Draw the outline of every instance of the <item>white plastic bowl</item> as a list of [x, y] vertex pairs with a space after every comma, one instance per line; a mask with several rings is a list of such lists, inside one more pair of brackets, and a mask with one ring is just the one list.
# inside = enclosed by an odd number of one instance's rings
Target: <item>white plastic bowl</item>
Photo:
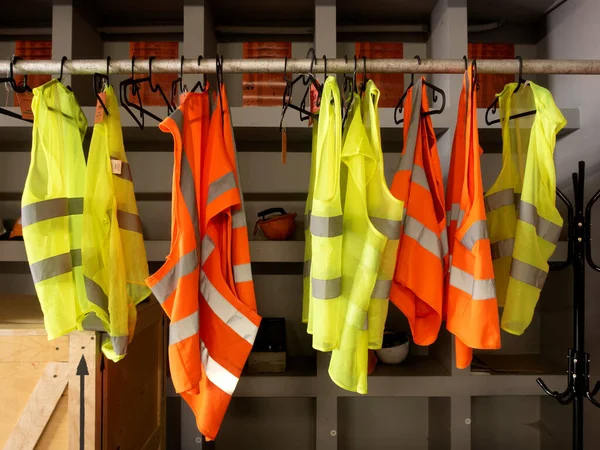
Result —
[[403, 344], [394, 347], [384, 348], [376, 350], [377, 357], [382, 363], [389, 364], [398, 364], [404, 361], [408, 355], [409, 349], [409, 343], [408, 341]]

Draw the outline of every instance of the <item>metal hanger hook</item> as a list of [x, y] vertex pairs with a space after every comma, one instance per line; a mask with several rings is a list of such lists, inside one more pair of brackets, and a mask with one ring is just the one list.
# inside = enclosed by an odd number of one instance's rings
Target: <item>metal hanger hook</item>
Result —
[[184, 59], [184, 55], [182, 55], [180, 61], [180, 78], [183, 78], [183, 69]]
[[107, 56], [106, 61], [107, 59], [106, 72], [107, 77], [109, 76], [110, 66], [111, 57], [109, 56]]
[[[419, 67], [421, 64], [421, 59], [419, 55], [415, 55], [413, 59], [416, 59], [418, 63]], [[414, 83], [414, 78], [415, 72], [411, 73], [411, 85], [415, 84]], [[435, 103], [435, 98], [434, 101]]]
[[69, 59], [65, 56], [64, 55], [61, 59], [60, 71], [60, 75], [58, 79], [58, 81], [62, 81], [63, 75], [64, 66], [65, 62]]
[[326, 55], [323, 55], [324, 67], [324, 78], [326, 81], [327, 77], [327, 59]]
[[149, 83], [149, 84], [152, 90], [153, 89], [152, 76], [152, 63], [155, 58], [156, 60], [156, 57], [152, 56], [150, 56], [148, 61], [149, 67], [148, 71]]
[[469, 70], [468, 69], [468, 59], [466, 55], [463, 55], [463, 59], [465, 64], [465, 71]]

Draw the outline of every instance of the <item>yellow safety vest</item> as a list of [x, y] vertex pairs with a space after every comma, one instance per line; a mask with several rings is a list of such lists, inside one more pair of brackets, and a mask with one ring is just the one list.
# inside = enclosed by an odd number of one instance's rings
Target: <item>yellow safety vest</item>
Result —
[[23, 237], [33, 280], [44, 315], [45, 327], [50, 340], [80, 328], [80, 321], [89, 310], [85, 292], [82, 270], [81, 244], [82, 240], [84, 196], [86, 166], [82, 146], [83, 138], [87, 129], [87, 121], [72, 91], [54, 79], [33, 91], [32, 110], [34, 114], [33, 137], [31, 160], [22, 198], [22, 213]]
[[340, 189], [341, 139], [341, 123], [340, 95], [335, 77], [330, 77], [324, 82], [317, 131], [317, 141], [313, 149], [313, 165], [314, 175], [312, 179], [312, 200], [308, 206], [311, 252], [311, 260], [305, 262], [310, 276], [310, 288], [308, 312], [303, 313], [303, 317], [308, 316], [308, 331], [313, 337], [313, 348], [322, 351], [331, 351], [337, 347], [338, 339], [338, 313], [342, 288], [342, 236], [343, 222]]
[[367, 206], [370, 220], [380, 233], [387, 237], [387, 242], [380, 263], [377, 279], [370, 302], [368, 311], [369, 349], [378, 349], [382, 347], [383, 334], [387, 317], [389, 300], [400, 237], [404, 207], [403, 202], [399, 200], [391, 193], [385, 180], [383, 155], [381, 142], [378, 106], [380, 92], [373, 81], [369, 79], [363, 99], [363, 121], [376, 163], [375, 175], [367, 187]]
[[[378, 169], [378, 164], [368, 139], [361, 115], [361, 101], [357, 94], [355, 96], [348, 116], [349, 124], [345, 136], [342, 154], [342, 161], [347, 171], [346, 184], [341, 187], [344, 192], [342, 263], [342, 297], [340, 302], [338, 326], [341, 326], [338, 347], [333, 350], [329, 370], [330, 378], [340, 387], [363, 394], [367, 393], [368, 351], [369, 344], [368, 313], [379, 273], [380, 264], [387, 241], [386, 236], [379, 231], [369, 218], [368, 193], [370, 184], [381, 184]], [[313, 261], [317, 259], [314, 253]]]
[[312, 324], [309, 320], [310, 312], [310, 272], [312, 253], [312, 242], [310, 230], [310, 217], [313, 195], [317, 149], [318, 121], [318, 117], [313, 120], [311, 163], [310, 172], [310, 177], [307, 200], [305, 204], [304, 225], [305, 245], [304, 256], [303, 279], [303, 294], [302, 317], [302, 322], [308, 324], [308, 332], [312, 335]]
[[[555, 205], [556, 177], [553, 156], [557, 133], [567, 124], [548, 90], [533, 83], [529, 82], [514, 93], [517, 83], [509, 83], [499, 95], [500, 112], [502, 123], [503, 149], [503, 164], [501, 172], [493, 187], [484, 195], [499, 306], [505, 306], [502, 318], [502, 329], [512, 334], [521, 335], [531, 322], [538, 299], [549, 269], [547, 261], [554, 252], [561, 230], [563, 221]], [[515, 119], [508, 120], [510, 116], [535, 109], [537, 114]]]
[[104, 114], [103, 119], [94, 125], [88, 160], [84, 199], [82, 259], [84, 280], [89, 307], [92, 311], [83, 321], [83, 328], [108, 332], [102, 343], [102, 349], [107, 357], [117, 362], [126, 355], [127, 346], [134, 334], [137, 314], [136, 305], [149, 296], [150, 290], [144, 281], [148, 276], [148, 267], [140, 219], [138, 215], [131, 172], [125, 153], [117, 98], [111, 85], [105, 91], [105, 103], [109, 115]]

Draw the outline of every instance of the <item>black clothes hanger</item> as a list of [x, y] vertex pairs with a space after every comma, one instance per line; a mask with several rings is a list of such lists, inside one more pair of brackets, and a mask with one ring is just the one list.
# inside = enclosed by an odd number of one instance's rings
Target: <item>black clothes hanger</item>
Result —
[[[342, 103], [346, 105], [345, 109], [343, 112], [342, 130], [343, 129], [354, 99], [354, 94], [358, 94], [357, 83], [357, 58], [354, 54], [354, 69], [353, 76], [349, 77], [344, 73], [344, 79], [343, 90], [344, 100]], [[348, 96], [350, 100], [346, 103], [345, 99]]]
[[[199, 88], [200, 92], [205, 92], [207, 88], [207, 85], [206, 74], [203, 75], [204, 81], [204, 86], [200, 80], [195, 84], [191, 90], [191, 92], [196, 92]], [[197, 64], [199, 67], [202, 60], [204, 56], [200, 55], [197, 60]]]
[[183, 71], [184, 57], [182, 54], [180, 65], [180, 72], [179, 77], [174, 80], [171, 85], [170, 102], [173, 109], [177, 109], [177, 101], [176, 103], [177, 91], [181, 94], [188, 91], [187, 86], [183, 82]]
[[[23, 83], [22, 85], [19, 85], [14, 78], [13, 67], [14, 63], [22, 58], [15, 56], [11, 59], [9, 72], [9, 76], [5, 78], [0, 78], [0, 83], [8, 83], [15, 93], [20, 93], [31, 92], [31, 89], [27, 83], [27, 75], [24, 76]], [[0, 107], [0, 115], [3, 115], [31, 123], [34, 121], [27, 119], [23, 118], [22, 115], [6, 109]]]
[[[63, 77], [64, 66], [65, 62], [69, 59], [65, 56], [64, 55], [61, 59], [60, 72], [60, 74], [57, 80], [62, 83]], [[72, 89], [70, 85], [66, 85], [67, 89], [71, 90], [72, 92]]]
[[106, 74], [94, 73], [93, 81], [95, 97], [103, 109], [105, 114], [108, 116], [109, 114], [108, 110], [105, 104], [100, 95], [110, 84], [109, 73], [111, 56], [107, 56]]
[[[486, 110], [485, 119], [486, 124], [490, 125], [502, 122], [500, 118], [496, 119], [489, 119], [489, 114], [495, 114], [498, 108], [498, 96], [494, 100]], [[521, 56], [514, 57], [519, 61], [519, 77], [517, 86], [513, 92], [516, 93], [527, 81], [523, 78], [522, 74], [523, 62]], [[512, 115], [507, 119], [510, 120], [528, 116], [537, 114], [535, 110], [525, 112]]]
[[224, 128], [224, 114], [223, 99], [221, 93], [221, 88], [223, 84], [223, 63], [224, 59], [223, 55], [216, 54], [216, 72], [217, 90], [217, 94], [219, 98], [221, 111], [222, 125]]
[[[304, 121], [314, 116], [312, 112], [306, 109], [306, 104], [310, 88], [311, 78], [307, 75], [300, 74], [296, 78], [292, 79], [287, 77], [287, 55], [284, 58], [284, 80], [286, 84], [284, 91], [282, 102], [282, 112], [280, 122], [280, 133], [283, 128], [284, 117], [288, 108], [300, 112], [300, 121]], [[293, 88], [298, 82], [302, 82], [303, 85], [309, 85], [303, 96], [299, 106], [292, 103], [292, 98]], [[314, 60], [311, 63], [311, 67], [309, 75], [312, 75], [312, 71]]]
[[[432, 97], [432, 102], [436, 103], [438, 99], [438, 94], [440, 94], [442, 102], [440, 108], [436, 109], [431, 109], [428, 111], [422, 113], [422, 116], [428, 116], [432, 115], [441, 114], [445, 110], [446, 99], [445, 92], [440, 88], [424, 80], [423, 79], [423, 84], [433, 90]], [[400, 99], [394, 111], [394, 121], [397, 125], [404, 122], [404, 118], [398, 118], [398, 113], [402, 113], [403, 109], [403, 105], [406, 95], [407, 97], [408, 90], [414, 86], [414, 73], [411, 74], [411, 81], [409, 85]], [[421, 59], [417, 54], [413, 59], [417, 59], [419, 65], [421, 65]]]
[[363, 62], [363, 80], [360, 87], [360, 92], [361, 96], [366, 90], [366, 86], [369, 80], [367, 76], [367, 72], [366, 65], [367, 60], [366, 56], [362, 56]]

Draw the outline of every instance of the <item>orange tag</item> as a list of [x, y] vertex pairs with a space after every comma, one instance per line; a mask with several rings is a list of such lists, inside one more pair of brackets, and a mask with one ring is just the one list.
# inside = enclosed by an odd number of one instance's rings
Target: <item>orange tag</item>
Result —
[[281, 132], [282, 134], [282, 147], [281, 160], [282, 164], [286, 164], [287, 158], [287, 135], [285, 127], [283, 127]]
[[[310, 110], [312, 114], [314, 114], [318, 113], [320, 105], [318, 104], [319, 98], [319, 92], [315, 85], [311, 83], [310, 88]], [[312, 116], [308, 121], [309, 126], [311, 126], [313, 122]]]
[[[105, 112], [103, 107], [99, 100], [98, 99], [96, 106], [94, 123], [99, 123], [103, 121], [104, 119]], [[106, 105], [106, 93], [102, 92], [102, 93], [98, 94], [104, 105]]]
[[122, 172], [122, 161], [120, 160], [115, 159], [111, 159], [112, 173], [115, 174], [120, 175]]
[[33, 92], [25, 92], [23, 93], [17, 93], [18, 102], [20, 107], [22, 118], [28, 120], [33, 120], [34, 116], [31, 109], [31, 105], [33, 98]]

